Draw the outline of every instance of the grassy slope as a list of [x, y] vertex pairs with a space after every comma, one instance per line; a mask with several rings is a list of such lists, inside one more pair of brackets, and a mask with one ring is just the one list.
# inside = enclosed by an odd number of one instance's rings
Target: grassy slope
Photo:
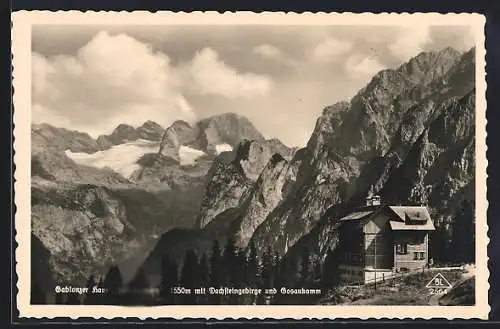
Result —
[[423, 273], [416, 273], [377, 284], [377, 291], [373, 285], [359, 288], [344, 287], [337, 290], [328, 292], [322, 300], [322, 304], [337, 304], [360, 305], [425, 305], [434, 304], [431, 300], [431, 296], [426, 285], [437, 273], [441, 273], [453, 286], [462, 281], [464, 273], [462, 270], [453, 270], [437, 271], [431, 270]]

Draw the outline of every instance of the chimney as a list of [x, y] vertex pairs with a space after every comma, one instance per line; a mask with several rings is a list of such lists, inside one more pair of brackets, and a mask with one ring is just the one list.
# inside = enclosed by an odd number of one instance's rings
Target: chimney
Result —
[[375, 206], [381, 205], [381, 197], [378, 195], [376, 195], [371, 198], [371, 203], [374, 207]]

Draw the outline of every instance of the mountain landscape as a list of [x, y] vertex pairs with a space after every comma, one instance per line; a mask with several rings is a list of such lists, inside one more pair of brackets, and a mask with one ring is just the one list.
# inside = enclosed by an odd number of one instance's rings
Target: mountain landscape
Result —
[[191, 258], [205, 264], [215, 248], [240, 250], [242, 257], [260, 258], [265, 268], [266, 259], [272, 258], [278, 273], [273, 277], [291, 284], [297, 283], [297, 264], [304, 261], [304, 249], [313, 273], [324, 268], [337, 244], [337, 221], [345, 211], [360, 204], [370, 192], [380, 195], [385, 204], [423, 204], [429, 206], [436, 229], [432, 257], [438, 262], [473, 262], [472, 244], [464, 244], [463, 240], [474, 241], [473, 220], [475, 175], [475, 49], [462, 53], [450, 48], [435, 52], [422, 52], [397, 68], [381, 70], [348, 101], [342, 101], [325, 108], [317, 121], [307, 145], [302, 148], [286, 146], [278, 139], [266, 139], [246, 117], [230, 113], [205, 118], [193, 124], [178, 120], [166, 128], [148, 120], [137, 128], [122, 124], [109, 134], [93, 138], [88, 134], [42, 124], [32, 125], [32, 276], [42, 282], [84, 285], [89, 277], [103, 277], [111, 267], [119, 267], [125, 284], [146, 281], [151, 288], [161, 284], [166, 256], [175, 267], [188, 264]]

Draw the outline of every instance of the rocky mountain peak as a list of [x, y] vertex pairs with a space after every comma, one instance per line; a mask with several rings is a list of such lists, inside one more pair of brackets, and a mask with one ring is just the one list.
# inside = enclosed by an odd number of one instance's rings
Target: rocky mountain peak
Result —
[[145, 121], [141, 127], [150, 127], [148, 128], [155, 127], [160, 127], [162, 126], [157, 123], [151, 120], [146, 120], [148, 121]]
[[197, 125], [199, 130], [199, 141], [201, 148], [209, 151], [214, 152], [216, 145], [227, 144], [235, 147], [242, 139], [255, 140], [263, 140], [264, 138], [260, 132], [255, 128], [248, 118], [234, 113], [225, 113], [200, 120]]
[[93, 153], [99, 150], [99, 147], [89, 134], [73, 130], [69, 130], [64, 128], [58, 128], [48, 124], [44, 123], [32, 125], [32, 141], [33, 147], [37, 148], [38, 146], [49, 147], [55, 147], [62, 151], [69, 150], [72, 152], [78, 152]]
[[197, 130], [192, 127], [186, 122], [181, 120], [177, 120], [170, 126], [166, 129], [162, 137], [159, 150], [159, 154], [179, 161], [179, 150], [182, 145], [195, 145], [197, 136]]
[[136, 130], [138, 134], [141, 139], [156, 141], [160, 141], [162, 138], [164, 130], [162, 126], [155, 122], [150, 120], [149, 120], [145, 122], [139, 127]]
[[173, 122], [170, 127], [173, 128], [180, 128], [178, 129], [185, 128], [192, 128], [191, 124], [183, 120], [177, 120]]
[[113, 131], [110, 136], [111, 139], [115, 141], [115, 144], [119, 144], [125, 141], [131, 141], [135, 140], [139, 138], [139, 136], [135, 128], [130, 125], [126, 124], [119, 124]]

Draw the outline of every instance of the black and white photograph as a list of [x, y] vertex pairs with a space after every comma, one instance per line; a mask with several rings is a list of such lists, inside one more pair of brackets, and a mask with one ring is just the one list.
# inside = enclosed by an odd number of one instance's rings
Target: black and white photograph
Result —
[[482, 305], [476, 280], [486, 265], [486, 242], [477, 243], [486, 237], [486, 169], [485, 132], [484, 103], [484, 52], [477, 26], [460, 18], [445, 25], [440, 18], [407, 24], [382, 23], [373, 17], [337, 25], [334, 17], [329, 24], [268, 23], [244, 24], [187, 24], [124, 20], [122, 24], [108, 24], [104, 18], [92, 24], [66, 21], [30, 25], [29, 55], [29, 94], [29, 109], [19, 108], [30, 127], [29, 145], [22, 150], [30, 175], [26, 183], [29, 231], [29, 257], [26, 261], [30, 305], [126, 306], [132, 316], [134, 307], [209, 305], [260, 305], [268, 307], [287, 305], [352, 307], [379, 306], [434, 306], [438, 315], [441, 308]]

